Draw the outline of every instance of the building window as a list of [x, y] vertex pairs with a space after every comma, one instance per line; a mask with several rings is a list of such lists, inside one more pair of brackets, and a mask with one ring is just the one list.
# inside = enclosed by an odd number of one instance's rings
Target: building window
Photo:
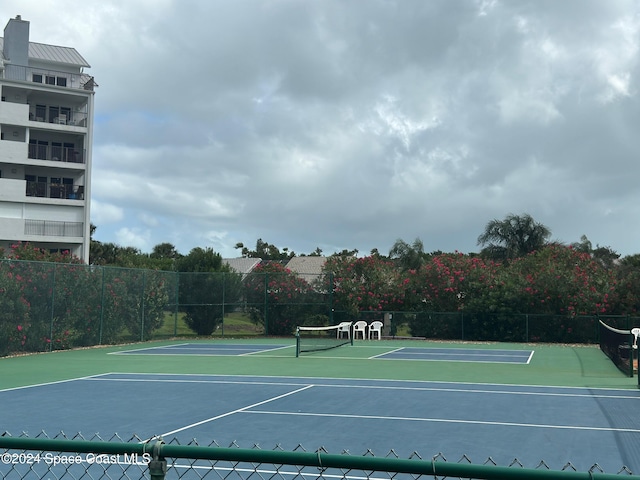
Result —
[[43, 82], [43, 78], [41, 74], [35, 74], [35, 72], [32, 76], [32, 81], [36, 83], [41, 83]]
[[46, 113], [47, 108], [46, 105], [36, 105], [35, 113], [36, 121], [43, 122], [45, 121]]
[[56, 82], [57, 86], [66, 87], [67, 85], [67, 78], [65, 77], [57, 77]]
[[75, 162], [79, 161], [79, 159], [75, 151], [75, 147], [73, 143], [66, 143], [66, 141], [63, 145], [63, 155], [64, 161], [71, 162]]
[[49, 198], [64, 198], [64, 189], [62, 185], [60, 177], [50, 177], [50, 193]]
[[51, 147], [52, 160], [57, 161], [64, 160], [63, 158], [62, 143], [58, 142], [52, 142]]
[[50, 106], [49, 109], [49, 113], [48, 122], [51, 123], [57, 122], [58, 117], [59, 113], [59, 107], [55, 106]]
[[47, 177], [37, 177], [34, 175], [25, 175], [25, 178], [27, 186], [27, 190], [26, 194], [27, 196], [46, 197]]
[[56, 83], [56, 77], [54, 76], [46, 75], [45, 78], [45, 83], [48, 85], [55, 85]]
[[73, 179], [71, 178], [62, 178], [63, 196], [63, 198], [68, 199], [72, 197], [73, 195]]

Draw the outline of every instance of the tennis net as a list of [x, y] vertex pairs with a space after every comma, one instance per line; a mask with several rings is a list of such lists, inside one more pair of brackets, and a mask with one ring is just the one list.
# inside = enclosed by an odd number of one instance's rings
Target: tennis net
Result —
[[347, 344], [353, 345], [353, 339], [350, 329], [350, 324], [343, 324], [328, 326], [299, 326], [296, 330], [296, 357], [305, 352], [312, 352], [326, 350], [339, 347]]
[[635, 337], [631, 330], [623, 330], [612, 327], [599, 320], [599, 338], [600, 348], [613, 362], [621, 371], [630, 377], [633, 377], [634, 371], [634, 359]]

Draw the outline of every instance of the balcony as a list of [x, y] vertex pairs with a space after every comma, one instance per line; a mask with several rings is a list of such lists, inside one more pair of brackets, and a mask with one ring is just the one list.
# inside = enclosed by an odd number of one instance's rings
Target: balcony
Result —
[[57, 125], [64, 125], [81, 127], [86, 128], [88, 115], [85, 111], [73, 110], [69, 107], [50, 105], [33, 104], [29, 103], [29, 120], [41, 123], [45, 123]]
[[91, 91], [98, 86], [92, 76], [82, 73], [73, 73], [44, 69], [27, 67], [18, 65], [6, 64], [4, 72], [4, 78], [9, 80], [26, 81], [52, 86], [82, 90]]
[[31, 181], [26, 181], [26, 196], [31, 197], [52, 198], [59, 199], [80, 200], [84, 200], [84, 186], [78, 185], [51, 183]]
[[55, 236], [66, 237], [83, 237], [83, 222], [67, 222], [43, 220], [30, 220], [28, 219], [24, 221], [24, 235], [47, 236], [53, 237]]
[[0, 123], [14, 125], [28, 126], [27, 120], [31, 122], [36, 122], [55, 125], [63, 125], [87, 128], [88, 123], [87, 104], [78, 105], [60, 104], [48, 105], [44, 99], [39, 99], [26, 104], [13, 102], [9, 100], [4, 100], [0, 109]]
[[32, 159], [54, 161], [85, 164], [84, 151], [79, 151], [74, 148], [58, 146], [56, 145], [47, 145], [29, 144], [28, 153], [28, 158]]

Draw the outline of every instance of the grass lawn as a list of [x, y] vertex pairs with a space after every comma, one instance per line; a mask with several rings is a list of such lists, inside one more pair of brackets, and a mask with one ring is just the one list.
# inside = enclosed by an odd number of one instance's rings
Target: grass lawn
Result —
[[[225, 315], [223, 323], [216, 329], [212, 335], [213, 337], [234, 335], [235, 336], [243, 336], [262, 335], [264, 331], [262, 326], [253, 324], [248, 315], [240, 312], [233, 312]], [[175, 314], [167, 312], [163, 324], [158, 330], [154, 332], [154, 338], [171, 337], [196, 337], [195, 333], [187, 326], [184, 320], [184, 313], [178, 313], [177, 318]]]

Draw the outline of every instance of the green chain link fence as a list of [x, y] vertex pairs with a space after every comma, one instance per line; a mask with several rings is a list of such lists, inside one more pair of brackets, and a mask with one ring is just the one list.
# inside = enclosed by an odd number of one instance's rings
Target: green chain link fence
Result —
[[482, 464], [474, 464], [465, 455], [457, 462], [449, 462], [441, 453], [425, 460], [417, 452], [407, 459], [399, 459], [392, 450], [386, 457], [376, 457], [370, 451], [361, 456], [347, 454], [330, 454], [322, 449], [308, 453], [301, 445], [294, 451], [284, 451], [278, 447], [273, 450], [264, 450], [256, 445], [248, 450], [234, 445], [223, 448], [216, 444], [201, 446], [194, 440], [187, 445], [181, 445], [176, 442], [166, 444], [160, 439], [144, 441], [136, 437], [124, 443], [117, 435], [106, 441], [96, 437], [86, 440], [79, 434], [69, 439], [65, 434], [50, 439], [43, 432], [38, 438], [13, 437], [6, 433], [0, 437], [0, 479], [54, 478], [59, 480], [70, 479], [166, 479], [236, 479], [240, 480], [293, 479], [335, 479], [340, 480], [385, 479], [459, 478], [497, 480], [618, 480], [622, 474], [627, 478], [639, 478], [623, 465], [617, 473], [606, 473], [596, 464], [587, 471], [580, 472], [569, 462], [560, 470], [551, 470], [543, 460], [534, 468], [524, 468], [516, 458], [507, 466], [498, 466], [490, 457]]
[[[384, 324], [383, 335], [391, 338], [406, 337], [474, 341], [598, 343], [598, 316], [580, 316], [470, 313], [466, 312], [385, 312], [375, 311], [347, 312], [342, 308], [333, 288], [333, 280], [325, 275], [297, 275], [293, 273], [189, 273], [11, 260], [0, 260], [0, 356], [22, 352], [37, 352], [193, 335], [208, 336], [293, 336], [297, 325], [333, 325], [342, 321], [381, 320]], [[639, 324], [637, 317], [603, 317], [612, 326], [623, 329]]]

